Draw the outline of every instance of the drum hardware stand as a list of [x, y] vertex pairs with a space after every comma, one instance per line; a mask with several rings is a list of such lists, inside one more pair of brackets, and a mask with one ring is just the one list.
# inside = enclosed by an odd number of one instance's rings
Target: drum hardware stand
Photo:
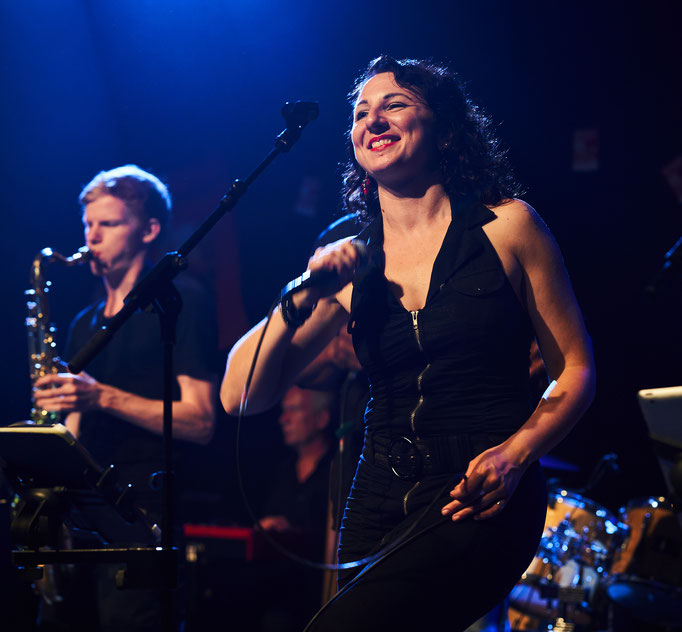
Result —
[[[551, 630], [555, 632], [574, 632], [576, 624], [568, 620], [568, 614], [567, 610], [569, 605], [576, 605], [581, 603], [587, 599], [587, 590], [580, 585], [576, 586], [561, 586], [556, 583], [542, 585], [540, 589], [540, 597], [547, 600], [547, 608], [551, 609], [553, 600], [558, 600], [558, 616], [554, 623], [548, 625], [546, 630]], [[575, 560], [582, 570], [583, 563], [580, 559]], [[578, 579], [579, 583], [582, 583], [583, 572], [581, 571]], [[563, 521], [570, 526], [568, 518]], [[552, 576], [556, 576], [556, 571], [552, 571]]]
[[572, 604], [580, 604], [586, 599], [586, 590], [580, 586], [570, 587], [564, 587], [554, 584], [541, 586], [540, 593], [541, 598], [546, 599], [550, 609], [551, 603], [555, 598], [558, 602], [558, 613], [559, 615], [553, 624], [548, 625], [547, 630], [571, 632], [575, 629], [575, 624], [567, 619], [567, 607]]
[[574, 632], [575, 628], [575, 624], [566, 621], [560, 616], [552, 626], [547, 628], [548, 630], [552, 630], [555, 632]]

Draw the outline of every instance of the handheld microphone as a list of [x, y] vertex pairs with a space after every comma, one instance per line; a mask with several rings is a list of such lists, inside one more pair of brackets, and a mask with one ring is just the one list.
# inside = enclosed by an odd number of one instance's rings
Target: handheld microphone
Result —
[[[309, 287], [325, 285], [338, 279], [338, 274], [335, 270], [321, 269], [319, 270], [307, 270], [300, 276], [288, 283], [281, 291], [281, 300], [299, 291]], [[361, 240], [353, 239], [350, 243], [354, 246], [360, 259], [359, 268], [363, 267], [367, 263], [369, 256], [366, 243]]]

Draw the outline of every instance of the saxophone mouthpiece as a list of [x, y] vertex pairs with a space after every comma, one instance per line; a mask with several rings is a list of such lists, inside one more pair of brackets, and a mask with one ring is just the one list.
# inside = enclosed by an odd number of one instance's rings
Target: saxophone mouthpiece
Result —
[[72, 256], [72, 260], [77, 261], [80, 263], [84, 263], [90, 261], [92, 258], [92, 254], [88, 246], [83, 246]]

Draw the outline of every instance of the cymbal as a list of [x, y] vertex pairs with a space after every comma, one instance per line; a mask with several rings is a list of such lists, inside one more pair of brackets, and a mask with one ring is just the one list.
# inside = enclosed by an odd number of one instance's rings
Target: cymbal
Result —
[[562, 471], [570, 471], [575, 472], [579, 471], [579, 466], [562, 459], [548, 455], [545, 456], [540, 458], [540, 464], [544, 469], [548, 469]]

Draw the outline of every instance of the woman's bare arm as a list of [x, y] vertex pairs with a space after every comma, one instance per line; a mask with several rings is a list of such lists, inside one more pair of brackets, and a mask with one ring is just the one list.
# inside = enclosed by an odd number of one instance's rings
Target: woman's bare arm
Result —
[[514, 490], [521, 475], [531, 463], [548, 452], [567, 435], [591, 403], [595, 390], [595, 371], [591, 344], [559, 250], [548, 229], [532, 208], [516, 200], [504, 209], [494, 209], [505, 223], [507, 253], [515, 257], [520, 274], [521, 296], [532, 322], [550, 380], [556, 382], [551, 392], [542, 400], [524, 425], [505, 442], [486, 451], [472, 460], [467, 471], [467, 480], [457, 485], [451, 494], [454, 500], [443, 508], [443, 514], [453, 514], [453, 521], [471, 515], [483, 518], [490, 517], [501, 511]]
[[[309, 270], [326, 269], [335, 270], [337, 280], [322, 287], [304, 290], [293, 296], [295, 307], [300, 310], [314, 307], [312, 314], [306, 322], [295, 331], [286, 324], [279, 310], [272, 316], [261, 348], [249, 392], [247, 412], [254, 414], [271, 408], [295, 381], [298, 375], [324, 348], [332, 339], [347, 318], [352, 288], [350, 282], [360, 259], [356, 249], [347, 238], [317, 251], [309, 263]], [[265, 321], [261, 322], [240, 339], [229, 354], [220, 394], [223, 405], [228, 413], [235, 414], [239, 409], [244, 386]]]

